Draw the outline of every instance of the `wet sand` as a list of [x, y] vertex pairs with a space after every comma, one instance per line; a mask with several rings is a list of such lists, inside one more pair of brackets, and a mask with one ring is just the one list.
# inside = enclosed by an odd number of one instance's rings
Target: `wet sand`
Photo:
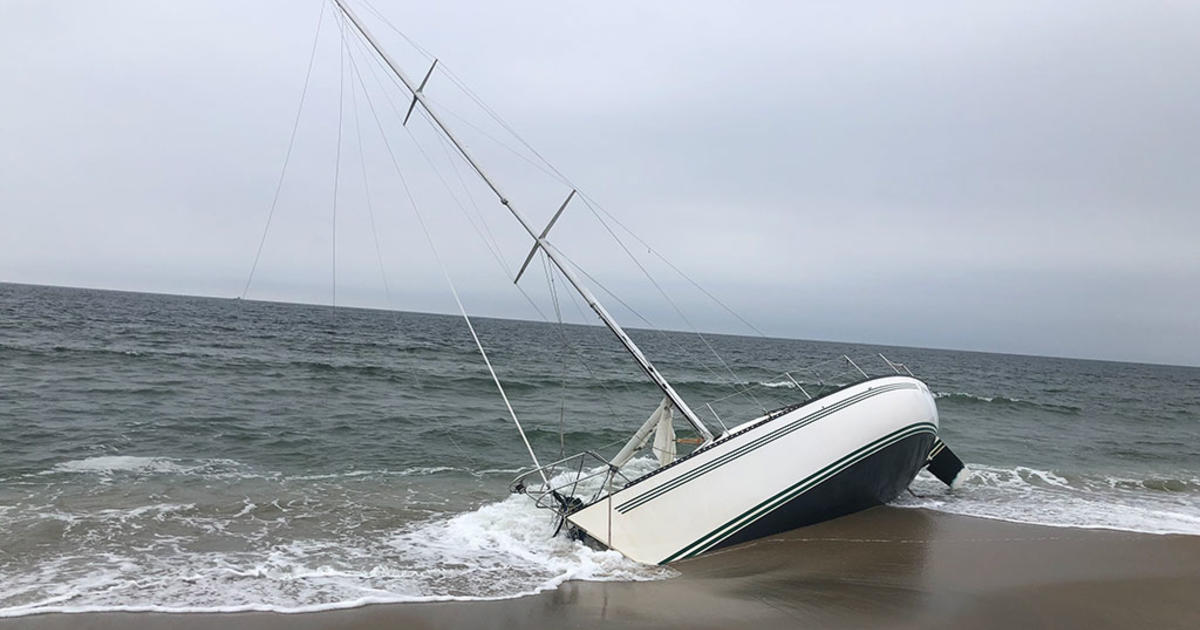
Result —
[[63, 628], [196, 630], [233, 627], [266, 630], [422, 628], [752, 628], [840, 627], [935, 628], [1200, 628], [1200, 536], [1147, 535], [1113, 531], [1032, 526], [908, 509], [883, 507], [672, 565], [682, 574], [675, 579], [646, 583], [569, 582], [553, 592], [503, 601], [390, 604], [310, 614], [238, 613], [220, 614], [99, 613], [51, 614], [0, 620], [0, 630], [31, 628], [46, 630]]

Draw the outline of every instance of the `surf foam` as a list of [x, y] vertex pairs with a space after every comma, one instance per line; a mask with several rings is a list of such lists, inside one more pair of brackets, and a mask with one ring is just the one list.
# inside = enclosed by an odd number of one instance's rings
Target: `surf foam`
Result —
[[[321, 515], [321, 526], [307, 529], [308, 537], [295, 535], [305, 520], [315, 518], [313, 509], [264, 510], [247, 499], [242, 509], [215, 513], [192, 505], [164, 503], [63, 515], [71, 523], [64, 536], [75, 539], [70, 551], [40, 558], [33, 565], [13, 569], [13, 578], [0, 585], [0, 618], [52, 612], [122, 611], [196, 612], [268, 611], [290, 613], [354, 607], [370, 603], [503, 599], [554, 589], [567, 580], [628, 581], [665, 579], [675, 573], [669, 569], [638, 564], [612, 551], [599, 551], [553, 534], [555, 523], [549, 512], [535, 508], [527, 496], [512, 496], [467, 512], [393, 524], [376, 520], [371, 506], [338, 505], [334, 510], [362, 512], [337, 523]], [[158, 465], [144, 461], [91, 461], [86, 469], [142, 470]]]
[[1200, 535], [1200, 480], [1168, 477], [1139, 480], [1101, 476], [1076, 475], [1024, 467], [1003, 468], [968, 463], [968, 473], [952, 491], [923, 470], [911, 487], [916, 496], [905, 494], [892, 503], [897, 506], [925, 508], [949, 513], [1048, 526], [1111, 529], [1143, 533]]

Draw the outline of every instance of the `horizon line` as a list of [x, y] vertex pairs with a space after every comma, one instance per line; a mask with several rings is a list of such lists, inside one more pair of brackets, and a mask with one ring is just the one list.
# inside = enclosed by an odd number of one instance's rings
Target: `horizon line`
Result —
[[[879, 342], [771, 336], [764, 335], [665, 328], [659, 329], [628, 326], [628, 330], [646, 332], [663, 332], [734, 337], [759, 338], [771, 340], [811, 342], [815, 343], [861, 345], [905, 349], [926, 350], [1075, 361], [1081, 361], [1194, 369], [1200, 369], [1200, 364], [1193, 365], [1146, 361], [1136, 361], [1089, 357], [1046, 355], [988, 350], [925, 346], [913, 346]], [[425, 311], [404, 310], [384, 307], [353, 305], [336, 305], [321, 303], [248, 298], [237, 296], [210, 295], [66, 285], [43, 284], [0, 280], [0, 284], [32, 287], [125, 293], [174, 297], [255, 302], [259, 303], [399, 313], [406, 313], [459, 318], [462, 314]], [[470, 315], [477, 318], [553, 325], [557, 323], [533, 319], [487, 315]], [[605, 328], [601, 323], [580, 323], [563, 321], [563, 325]]]

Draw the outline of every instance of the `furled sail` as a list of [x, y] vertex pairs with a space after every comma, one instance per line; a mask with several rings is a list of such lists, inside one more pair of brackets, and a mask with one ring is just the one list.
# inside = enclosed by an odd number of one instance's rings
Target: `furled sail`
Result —
[[673, 426], [673, 412], [671, 406], [667, 406], [658, 415], [658, 419], [653, 448], [660, 466], [664, 466], [676, 460], [676, 438]]

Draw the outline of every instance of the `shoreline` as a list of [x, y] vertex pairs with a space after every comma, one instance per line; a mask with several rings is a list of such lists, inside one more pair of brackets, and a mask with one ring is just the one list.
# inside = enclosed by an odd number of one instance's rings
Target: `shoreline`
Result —
[[325, 628], [597, 628], [615, 623], [634, 628], [823, 627], [955, 628], [968, 627], [1119, 627], [1200, 628], [1200, 536], [1030, 525], [909, 508], [884, 506], [670, 565], [681, 575], [653, 582], [567, 582], [554, 590], [512, 599], [369, 604], [352, 608], [300, 613], [247, 612], [213, 613], [109, 612], [41, 613], [0, 619], [0, 630], [23, 628], [50, 630], [61, 628], [201, 630], [233, 624], [258, 630]]

